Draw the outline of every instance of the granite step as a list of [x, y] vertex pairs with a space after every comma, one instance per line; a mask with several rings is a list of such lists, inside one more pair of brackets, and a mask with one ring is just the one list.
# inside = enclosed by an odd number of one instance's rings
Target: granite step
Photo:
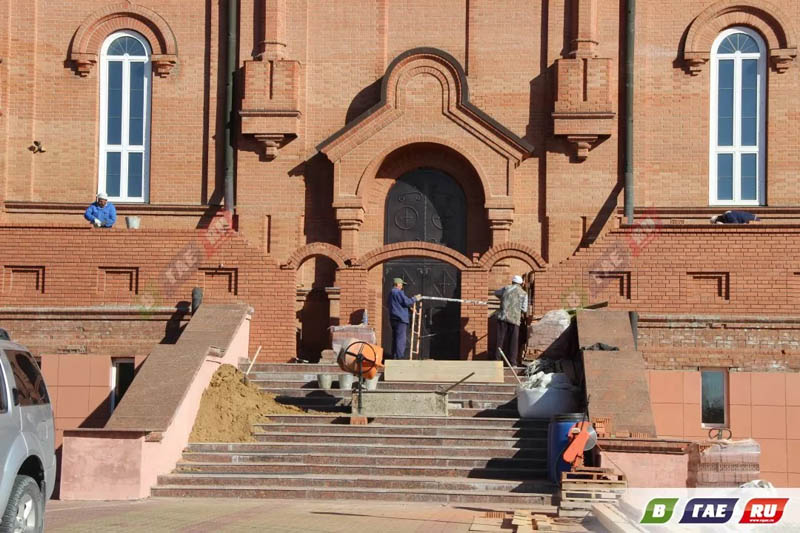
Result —
[[469, 469], [500, 469], [542, 471], [546, 469], [546, 454], [532, 458], [498, 458], [450, 456], [387, 455], [369, 456], [354, 454], [339, 454], [333, 455], [322, 453], [293, 454], [266, 452], [232, 452], [212, 451], [196, 449], [194, 445], [190, 445], [184, 453], [181, 464], [201, 463], [208, 464], [250, 464], [257, 463], [274, 465], [287, 463], [293, 464], [339, 466], [363, 468], [390, 467], [419, 467]]
[[[382, 416], [369, 419], [370, 425], [405, 426], [418, 426], [457, 427], [468, 426], [473, 428], [520, 429], [547, 429], [550, 419], [522, 419], [515, 417], [477, 417], [445, 416], [433, 417], [401, 416]], [[345, 425], [350, 427], [350, 417], [333, 414], [301, 414], [299, 415], [269, 415], [269, 419], [274, 423], [288, 424]]]
[[[349, 412], [352, 399], [352, 393], [342, 394], [337, 396], [325, 394], [319, 394], [309, 395], [302, 392], [289, 391], [289, 394], [274, 396], [277, 402], [287, 405], [293, 405], [305, 409], [328, 412]], [[499, 401], [492, 401], [477, 399], [464, 399], [449, 397], [450, 406], [449, 413], [455, 416], [465, 416], [466, 412], [455, 411], [458, 409], [470, 409], [475, 410], [469, 414], [480, 413], [487, 416], [513, 416], [517, 414], [516, 407], [516, 398], [510, 400], [506, 398]], [[488, 411], [502, 410], [502, 413], [492, 413]]]
[[[337, 377], [333, 381], [333, 389], [321, 389], [317, 382], [316, 376], [309, 380], [285, 379], [287, 380], [263, 379], [255, 378], [251, 375], [248, 381], [264, 390], [276, 389], [315, 390], [339, 391]], [[422, 382], [417, 383], [395, 382], [389, 382], [379, 381], [377, 391], [417, 391], [434, 392], [452, 385], [454, 383]], [[475, 384], [463, 383], [454, 388], [452, 393], [460, 392], [465, 393], [503, 393], [512, 395], [516, 393], [516, 384]]]
[[[342, 389], [334, 388], [330, 389], [310, 388], [271, 388], [259, 387], [260, 391], [279, 397], [316, 397], [327, 398], [331, 397], [340, 398], [351, 398], [354, 393], [354, 389]], [[515, 401], [516, 395], [516, 391], [513, 389], [501, 392], [467, 391], [460, 391], [457, 389], [448, 393], [448, 401], [455, 402], [469, 400], [475, 401], [492, 402], [504, 402]], [[436, 392], [435, 388], [427, 391], [413, 390], [404, 388], [402, 389], [393, 389], [392, 392], [404, 393], [405, 392]]]
[[345, 454], [359, 454], [371, 456], [444, 457], [461, 457], [490, 459], [501, 458], [537, 458], [541, 459], [546, 457], [546, 446], [519, 448], [502, 443], [498, 446], [492, 447], [484, 445], [468, 446], [461, 444], [455, 439], [448, 446], [438, 445], [422, 446], [418, 443], [413, 446], [405, 444], [376, 444], [368, 439], [362, 439], [362, 443], [343, 444], [333, 438], [333, 442], [288, 442], [281, 440], [262, 440], [252, 443], [214, 443], [192, 444], [193, 451], [243, 453], [267, 452], [302, 455], [307, 454], [326, 454], [330, 455]]
[[393, 435], [400, 432], [405, 435], [456, 437], [467, 435], [471, 437], [535, 438], [547, 438], [547, 427], [504, 428], [467, 426], [401, 425], [372, 423], [363, 425], [288, 423], [283, 421], [274, 421], [270, 423], [260, 423], [254, 425], [254, 431], [259, 432], [307, 434], [312, 435], [329, 434], [344, 435], [370, 435], [374, 436]]
[[557, 511], [552, 492], [530, 493], [519, 493], [500, 491], [454, 491], [427, 489], [423, 490], [405, 489], [373, 489], [308, 487], [263, 486], [219, 486], [161, 485], [153, 488], [151, 494], [155, 497], [177, 497], [287, 499], [357, 501], [398, 501], [447, 504], [484, 504], [495, 508], [512, 509], [529, 509], [539, 513], [555, 514]]
[[401, 433], [376, 435], [366, 434], [319, 433], [315, 434], [301, 433], [286, 433], [275, 431], [256, 431], [252, 434], [259, 442], [274, 442], [308, 444], [336, 443], [341, 445], [350, 444], [359, 445], [363, 443], [378, 446], [384, 445], [393, 446], [431, 447], [435, 446], [447, 448], [455, 445], [471, 447], [479, 447], [483, 446], [495, 448], [504, 447], [523, 449], [546, 449], [547, 443], [546, 436], [530, 438], [502, 437], [477, 437], [458, 435], [453, 436], [419, 435]]
[[364, 472], [374, 475], [398, 477], [411, 476], [488, 479], [489, 480], [541, 480], [547, 476], [544, 467], [538, 469], [457, 467], [449, 466], [421, 466], [417, 464], [401, 466], [383, 464], [367, 466], [332, 464], [307, 464], [303, 462], [260, 462], [230, 463], [185, 461], [178, 462], [174, 473], [195, 475], [216, 474], [257, 475], [261, 474], [304, 475], [351, 475]]
[[159, 485], [207, 486], [247, 486], [260, 487], [264, 486], [347, 489], [394, 489], [464, 491], [482, 491], [524, 493], [536, 493], [551, 489], [552, 485], [548, 482], [540, 480], [501, 480], [453, 477], [403, 476], [360, 474], [353, 472], [341, 475], [325, 474], [241, 474], [199, 472], [201, 473], [175, 473], [159, 476], [158, 481]]

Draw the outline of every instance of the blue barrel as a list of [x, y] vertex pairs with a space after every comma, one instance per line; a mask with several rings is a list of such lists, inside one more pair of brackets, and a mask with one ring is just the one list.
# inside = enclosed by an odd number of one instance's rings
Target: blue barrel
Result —
[[586, 418], [584, 413], [565, 413], [567, 414], [554, 415], [551, 419], [548, 428], [548, 451], [547, 456], [548, 478], [555, 483], [560, 484], [561, 477], [561, 473], [571, 469], [571, 465], [563, 460], [561, 456], [569, 441], [568, 436], [569, 430], [577, 423], [582, 421]]

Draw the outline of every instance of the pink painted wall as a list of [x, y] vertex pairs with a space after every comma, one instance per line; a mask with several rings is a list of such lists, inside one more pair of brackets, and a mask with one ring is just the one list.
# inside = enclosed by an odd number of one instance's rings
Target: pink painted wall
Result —
[[[103, 427], [110, 416], [111, 372], [112, 360], [111, 356], [74, 354], [41, 354], [42, 372], [50, 395], [55, 417], [56, 440], [55, 445], [57, 450], [62, 444], [64, 430], [74, 429], [83, 427], [96, 428]], [[135, 356], [134, 361], [137, 368], [145, 360], [147, 356]]]
[[[728, 408], [729, 426], [735, 439], [754, 438], [761, 446], [761, 477], [780, 487], [800, 487], [800, 374], [784, 372], [764, 373], [730, 372], [728, 386]], [[703, 428], [701, 422], [701, 376], [699, 371], [669, 371], [649, 370], [651, 401], [658, 436], [702, 440], [707, 438], [708, 430]]]
[[65, 459], [61, 473], [60, 498], [74, 500], [96, 499], [95, 495], [102, 493], [103, 497], [98, 499], [109, 500], [130, 499], [132, 494], [141, 494], [140, 474], [143, 458], [142, 449], [145, 437], [143, 432], [120, 432], [108, 433], [101, 430], [85, 430], [78, 436], [73, 436], [69, 432], [63, 442], [63, 455]]

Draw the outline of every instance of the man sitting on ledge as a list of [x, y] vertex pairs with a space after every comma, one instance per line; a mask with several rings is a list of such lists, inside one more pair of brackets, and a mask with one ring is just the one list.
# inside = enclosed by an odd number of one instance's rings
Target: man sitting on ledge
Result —
[[721, 215], [712, 216], [710, 220], [712, 224], [746, 224], [752, 221], [761, 221], [755, 214], [743, 211], [730, 210]]
[[104, 193], [98, 193], [95, 202], [90, 205], [86, 210], [84, 216], [92, 225], [96, 227], [111, 228], [116, 221], [116, 211], [114, 205], [108, 201], [108, 196]]

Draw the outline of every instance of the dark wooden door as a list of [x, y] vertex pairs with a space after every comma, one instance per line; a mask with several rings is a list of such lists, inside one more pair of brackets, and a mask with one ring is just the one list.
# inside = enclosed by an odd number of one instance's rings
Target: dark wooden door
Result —
[[[455, 181], [445, 173], [434, 170], [416, 170], [401, 177], [389, 192], [386, 204], [385, 242], [422, 241], [445, 245], [464, 253], [466, 248], [466, 210], [464, 193]], [[405, 258], [387, 262], [384, 266], [384, 305], [394, 277], [402, 277], [407, 283], [405, 289], [406, 295], [420, 294], [448, 298], [460, 298], [460, 273], [457, 268], [439, 261], [425, 258]], [[424, 358], [431, 357], [438, 359], [458, 359], [460, 352], [460, 305], [456, 302], [442, 302], [426, 300], [423, 305], [423, 314], [420, 356]], [[391, 331], [386, 311], [383, 322], [383, 344], [387, 354], [391, 352]]]

